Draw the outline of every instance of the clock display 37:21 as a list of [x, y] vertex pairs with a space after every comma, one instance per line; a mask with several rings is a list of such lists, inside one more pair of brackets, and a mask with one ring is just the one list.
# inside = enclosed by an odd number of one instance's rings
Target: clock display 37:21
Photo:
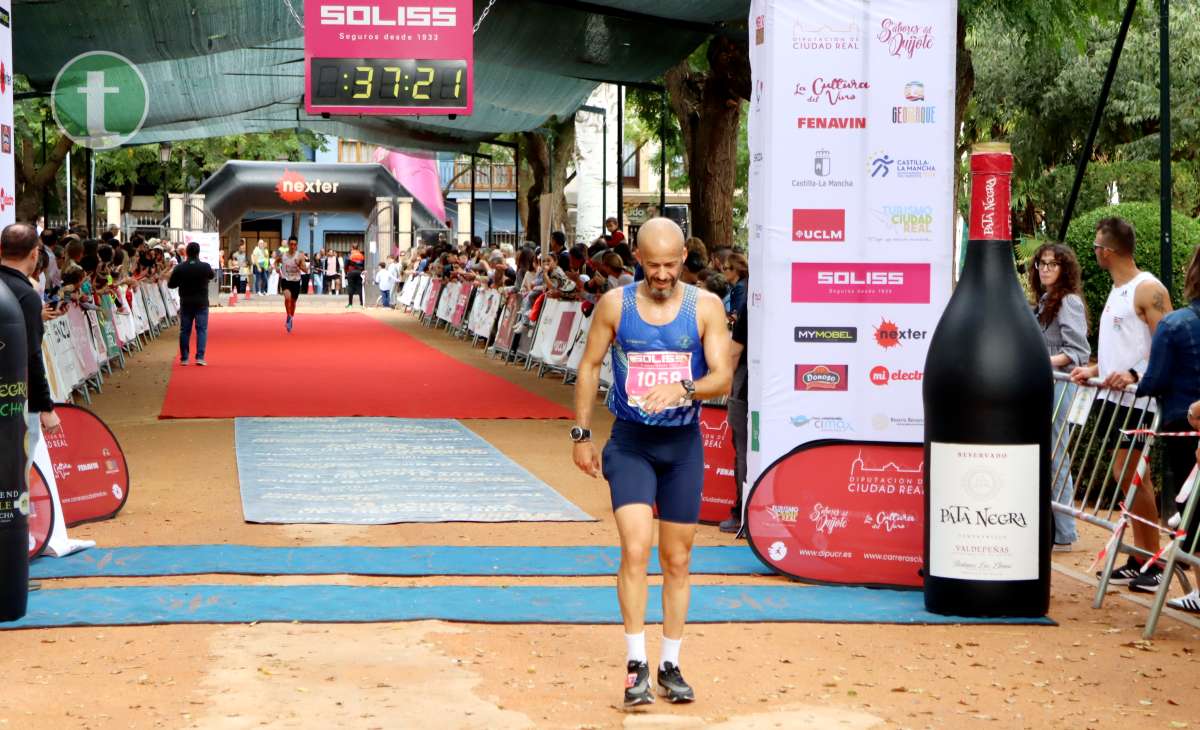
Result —
[[312, 89], [312, 102], [317, 105], [340, 106], [452, 107], [465, 106], [467, 87], [467, 63], [463, 60], [445, 60], [313, 58], [311, 67]]

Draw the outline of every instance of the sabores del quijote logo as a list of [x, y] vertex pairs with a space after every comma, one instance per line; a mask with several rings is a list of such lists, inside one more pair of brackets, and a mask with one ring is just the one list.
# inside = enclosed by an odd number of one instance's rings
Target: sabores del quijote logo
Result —
[[932, 26], [888, 17], [881, 20], [875, 35], [875, 40], [884, 45], [891, 56], [902, 59], [911, 59], [920, 52], [932, 49], [934, 44], [934, 34]]

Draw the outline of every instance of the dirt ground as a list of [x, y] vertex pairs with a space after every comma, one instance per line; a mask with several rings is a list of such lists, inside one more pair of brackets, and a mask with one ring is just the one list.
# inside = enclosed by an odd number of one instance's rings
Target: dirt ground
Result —
[[[1115, 589], [1100, 610], [1090, 608], [1094, 589], [1084, 574], [1103, 536], [1082, 525], [1086, 550], [1057, 556], [1051, 614], [1058, 627], [952, 627], [809, 624], [723, 624], [689, 626], [680, 662], [699, 699], [690, 706], [655, 705], [639, 713], [621, 712], [623, 643], [619, 626], [485, 625], [433, 622], [351, 625], [260, 624], [0, 631], [0, 671], [5, 676], [0, 729], [19, 728], [701, 728], [1200, 728], [1196, 653], [1200, 648], [1200, 622], [1164, 617], [1153, 642], [1139, 641], [1146, 609]], [[119, 518], [71, 531], [105, 546], [216, 543], [264, 545], [576, 545], [617, 543], [605, 486], [573, 468], [563, 421], [466, 421], [467, 425], [600, 521], [596, 523], [420, 524], [363, 527], [250, 525], [241, 520], [231, 420], [157, 420], [175, 350], [173, 330], [130, 359], [129, 368], [112, 376], [91, 407], [112, 427], [126, 451], [132, 474], [131, 496]], [[610, 579], [393, 579], [204, 576], [172, 579], [46, 581], [44, 588], [175, 583], [342, 583], [394, 585], [525, 583], [608, 585]], [[372, 315], [450, 354], [569, 406], [571, 389], [495, 360], [444, 333], [423, 328], [408, 314], [368, 310]], [[300, 317], [338, 311], [331, 299], [301, 301]], [[231, 378], [253, 375], [210, 350], [210, 367], [229, 368]], [[698, 545], [730, 544], [714, 527], [701, 527]], [[697, 582], [772, 583], [778, 578], [701, 578]], [[655, 625], [647, 629], [651, 661], [655, 661], [661, 632]], [[609, 427], [602, 417], [596, 432], [603, 440]]]

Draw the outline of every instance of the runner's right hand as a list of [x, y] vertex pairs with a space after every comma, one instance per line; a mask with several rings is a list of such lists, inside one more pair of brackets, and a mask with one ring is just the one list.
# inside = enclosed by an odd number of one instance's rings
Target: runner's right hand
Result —
[[579, 469], [593, 478], [601, 478], [601, 466], [599, 454], [597, 452], [594, 443], [590, 441], [578, 442], [573, 445], [573, 458], [574, 462]]

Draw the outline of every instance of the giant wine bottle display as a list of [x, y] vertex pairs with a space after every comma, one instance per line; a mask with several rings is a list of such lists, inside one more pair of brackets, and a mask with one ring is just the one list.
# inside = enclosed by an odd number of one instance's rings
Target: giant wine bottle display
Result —
[[1009, 186], [1013, 163], [1007, 144], [977, 145], [971, 156], [970, 239], [963, 273], [930, 342], [923, 385], [926, 466], [924, 586], [926, 608], [933, 613], [966, 616], [1043, 616], [1049, 606], [1051, 533], [1050, 490], [1050, 450], [1053, 386], [1048, 351], [1016, 275], [1011, 239]]
[[28, 525], [29, 503], [26, 442], [25, 408], [27, 395], [27, 360], [26, 331], [22, 312], [16, 299], [6, 285], [0, 282], [0, 622], [20, 619], [26, 613], [28, 584]]

